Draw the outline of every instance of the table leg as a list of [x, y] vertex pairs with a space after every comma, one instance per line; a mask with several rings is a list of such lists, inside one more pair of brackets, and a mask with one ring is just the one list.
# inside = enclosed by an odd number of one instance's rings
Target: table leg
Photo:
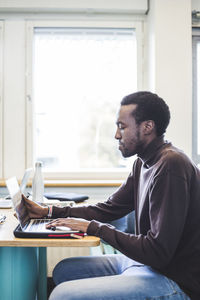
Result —
[[47, 252], [46, 247], [41, 247], [39, 248], [38, 249], [38, 280], [37, 299], [40, 300], [46, 300], [47, 298]]
[[0, 289], [1, 299], [12, 300], [35, 300], [36, 296], [37, 280], [38, 270], [37, 265], [37, 248], [33, 247], [0, 247]]

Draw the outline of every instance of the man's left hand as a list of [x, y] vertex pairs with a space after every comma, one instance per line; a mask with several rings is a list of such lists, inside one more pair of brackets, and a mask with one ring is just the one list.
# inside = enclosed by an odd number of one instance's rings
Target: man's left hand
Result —
[[68, 227], [72, 230], [75, 230], [80, 231], [86, 233], [87, 231], [87, 229], [90, 223], [91, 222], [84, 219], [76, 218], [61, 218], [53, 220], [46, 225], [46, 228], [50, 228], [56, 226], [54, 227], [60, 226], [64, 226]]

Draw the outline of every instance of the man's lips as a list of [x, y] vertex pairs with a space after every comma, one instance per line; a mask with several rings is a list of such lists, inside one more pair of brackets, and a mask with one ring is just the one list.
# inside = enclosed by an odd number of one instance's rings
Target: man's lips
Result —
[[119, 149], [124, 147], [123, 143], [119, 143]]

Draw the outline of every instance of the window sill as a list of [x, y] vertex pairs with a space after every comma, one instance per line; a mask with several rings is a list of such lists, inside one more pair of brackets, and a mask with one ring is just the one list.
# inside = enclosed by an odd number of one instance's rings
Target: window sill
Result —
[[98, 187], [115, 186], [117, 187], [121, 185], [123, 181], [121, 180], [45, 180], [45, 186], [60, 187], [70, 186], [75, 187], [91, 187], [96, 186]]
[[[119, 187], [123, 182], [123, 180], [46, 180], [44, 181], [45, 187]], [[5, 180], [1, 178], [0, 182], [0, 186], [2, 187], [6, 186]], [[28, 184], [28, 186], [31, 186], [31, 180]]]

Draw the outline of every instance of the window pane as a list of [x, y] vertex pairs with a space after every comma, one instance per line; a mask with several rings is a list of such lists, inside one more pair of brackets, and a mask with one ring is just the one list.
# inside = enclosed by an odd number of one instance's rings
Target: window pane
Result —
[[36, 28], [34, 35], [34, 96], [35, 140], [35, 159], [42, 160], [47, 171], [64, 171], [99, 168], [107, 169], [112, 168], [126, 167], [128, 161], [121, 158], [116, 141], [114, 140], [116, 115], [122, 97], [137, 90], [137, 60], [135, 31], [131, 29], [126, 29], [50, 28]]

